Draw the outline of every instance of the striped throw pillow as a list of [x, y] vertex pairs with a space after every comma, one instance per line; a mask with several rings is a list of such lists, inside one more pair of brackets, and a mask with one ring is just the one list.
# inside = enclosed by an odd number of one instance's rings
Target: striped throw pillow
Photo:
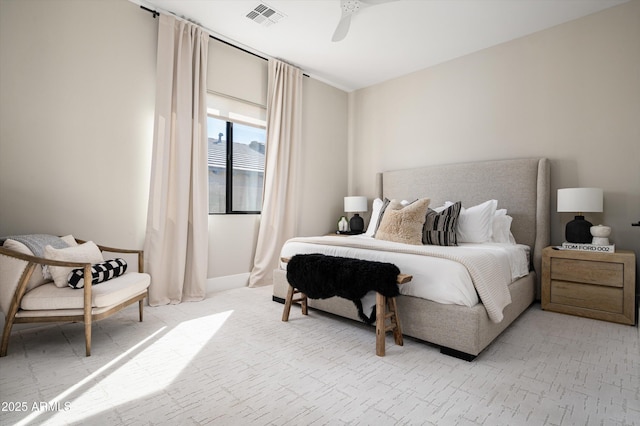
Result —
[[456, 228], [461, 209], [461, 203], [460, 201], [453, 204], [439, 213], [431, 209], [427, 211], [425, 223], [423, 229], [423, 244], [431, 245], [450, 246], [457, 246]]

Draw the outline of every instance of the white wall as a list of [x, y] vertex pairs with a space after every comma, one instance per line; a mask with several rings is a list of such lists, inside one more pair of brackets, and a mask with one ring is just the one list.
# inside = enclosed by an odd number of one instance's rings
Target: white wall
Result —
[[417, 166], [494, 159], [542, 156], [550, 158], [552, 165], [552, 244], [560, 244], [564, 239], [564, 226], [573, 215], [556, 213], [555, 190], [565, 187], [600, 187], [604, 189], [604, 214], [587, 214], [587, 220], [612, 226], [612, 238], [618, 248], [631, 249], [640, 255], [640, 228], [630, 226], [640, 219], [640, 38], [640, 2], [633, 1], [617, 7], [396, 79], [351, 93], [350, 98], [350, 150], [357, 153], [349, 163], [349, 186], [352, 191], [370, 196], [375, 196], [375, 172]]
[[145, 232], [154, 108], [157, 24], [148, 13], [125, 0], [105, 2], [54, 1], [3, 1], [0, 7], [0, 235], [36, 232], [67, 234], [113, 246], [142, 247]]
[[347, 190], [347, 116], [348, 97], [347, 93], [305, 76], [303, 87], [303, 122], [302, 173], [301, 180], [302, 192], [298, 235], [303, 236], [320, 235], [337, 230], [337, 221], [343, 213], [343, 198], [348, 195]]

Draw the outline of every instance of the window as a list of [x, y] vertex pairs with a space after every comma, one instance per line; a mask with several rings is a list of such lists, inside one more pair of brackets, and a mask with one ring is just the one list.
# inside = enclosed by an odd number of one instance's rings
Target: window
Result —
[[225, 117], [220, 117], [217, 110], [210, 110], [207, 123], [208, 129], [208, 167], [209, 189], [209, 213], [261, 213], [265, 158], [266, 131], [264, 125], [257, 120], [233, 121]]

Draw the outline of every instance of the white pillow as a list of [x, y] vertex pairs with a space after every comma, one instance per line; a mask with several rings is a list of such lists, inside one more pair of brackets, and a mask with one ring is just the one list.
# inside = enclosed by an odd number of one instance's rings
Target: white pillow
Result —
[[[73, 235], [70, 234], [59, 238], [61, 238], [70, 247], [78, 245]], [[42, 272], [43, 276], [47, 281], [51, 281], [53, 278], [50, 272], [49, 267], [48, 265], [43, 265], [42, 268]]]
[[[493, 231], [493, 222], [497, 206], [497, 200], [490, 200], [472, 207], [466, 208], [462, 208], [458, 221], [457, 232], [457, 237], [458, 243], [481, 243], [490, 241]], [[446, 202], [450, 205], [454, 203]]]
[[373, 200], [372, 207], [372, 212], [370, 221], [367, 230], [364, 235], [367, 236], [373, 237], [379, 221], [380, 211], [383, 205], [383, 200], [377, 198]]
[[[95, 243], [89, 241], [83, 244], [62, 249], [56, 249], [51, 246], [45, 246], [44, 258], [53, 260], [89, 263], [94, 264], [103, 262], [104, 260], [102, 253]], [[68, 286], [68, 275], [75, 267], [69, 267], [49, 266], [49, 270], [57, 287], [63, 288]]]
[[495, 215], [493, 225], [493, 230], [491, 242], [516, 244], [516, 240], [511, 231], [512, 218], [511, 216], [507, 216], [507, 219], [499, 219], [498, 216], [506, 216], [507, 214], [507, 209], [497, 209]]
[[491, 241], [497, 243], [513, 243], [511, 240], [512, 237], [510, 229], [512, 221], [512, 217], [508, 215], [504, 214], [495, 214], [492, 227], [492, 234]]

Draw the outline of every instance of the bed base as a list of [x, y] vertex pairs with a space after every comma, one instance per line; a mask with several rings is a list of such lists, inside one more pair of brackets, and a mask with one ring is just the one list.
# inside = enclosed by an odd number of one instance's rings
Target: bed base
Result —
[[[493, 323], [489, 318], [482, 303], [471, 307], [455, 305], [445, 305], [424, 299], [401, 295], [397, 297], [398, 312], [404, 335], [439, 346], [442, 353], [469, 361], [475, 358], [523, 312], [534, 302], [536, 275], [533, 272], [509, 285], [512, 301], [504, 310], [504, 320], [499, 323]], [[311, 299], [307, 302], [309, 307], [360, 322], [353, 302], [337, 297], [326, 299]], [[289, 286], [285, 270], [274, 270], [274, 284], [272, 300], [284, 303]]]
[[469, 362], [473, 361], [478, 356], [469, 354], [450, 348], [444, 347], [440, 347], [440, 352], [441, 354], [453, 357]]
[[[456, 358], [469, 362], [473, 361], [478, 356], [458, 351], [451, 348], [440, 346], [440, 353], [444, 355], [450, 356]], [[287, 301], [283, 298], [275, 296], [272, 296], [272, 301], [279, 303], [284, 305]], [[334, 314], [328, 313], [331, 315], [336, 315]], [[324, 311], [318, 310], [322, 312]]]

